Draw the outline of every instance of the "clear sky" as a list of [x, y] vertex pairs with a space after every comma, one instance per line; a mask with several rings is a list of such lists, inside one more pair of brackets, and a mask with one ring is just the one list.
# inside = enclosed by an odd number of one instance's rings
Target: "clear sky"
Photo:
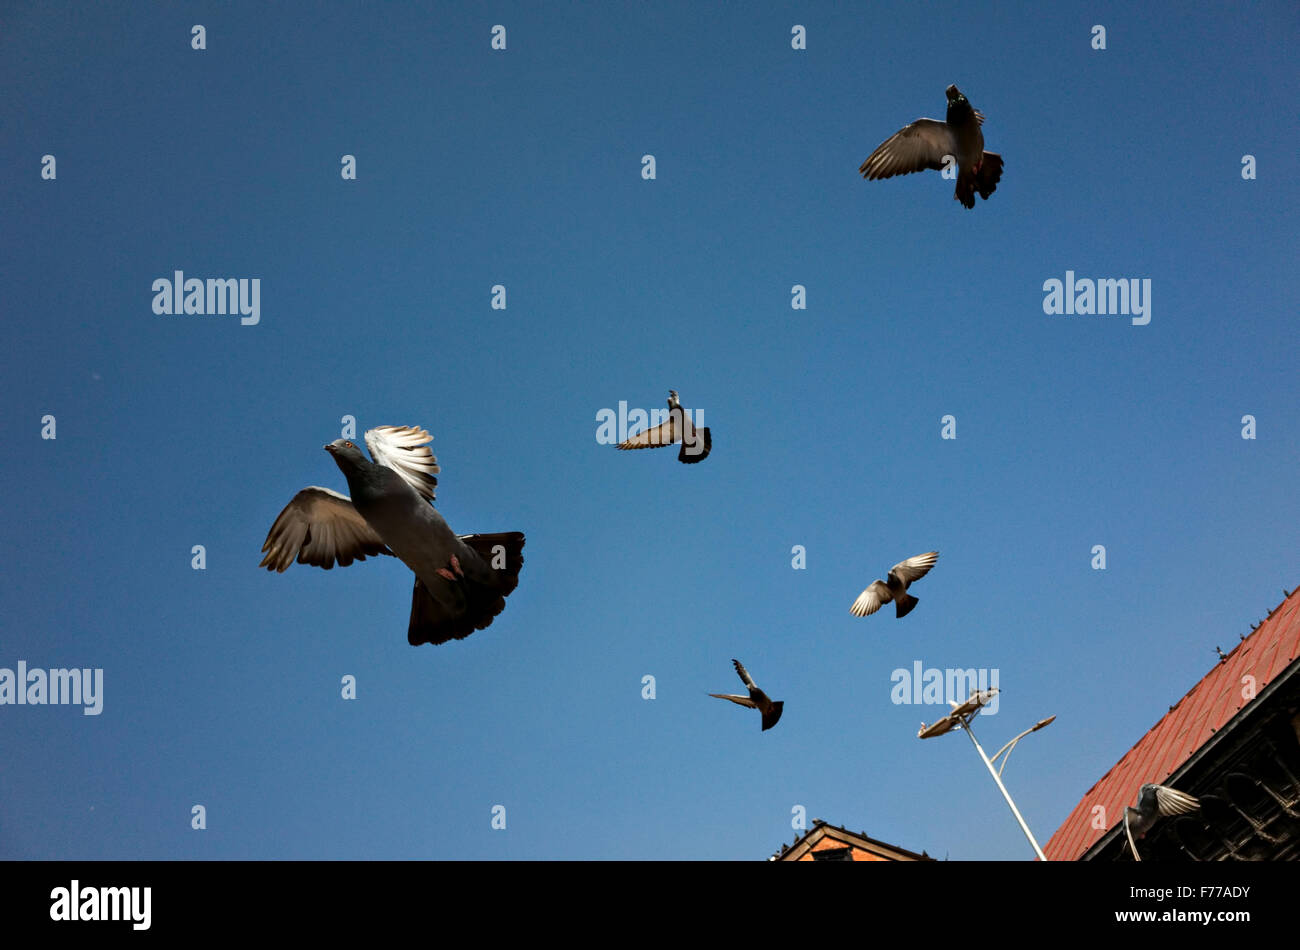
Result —
[[[996, 669], [1003, 695], [976, 731], [988, 752], [1045, 715], [1060, 718], [1018, 747], [1005, 779], [1042, 843], [1095, 781], [1300, 579], [1300, 375], [1296, 371], [1297, 154], [1296, 5], [968, 4], [75, 4], [9, 3], [0, 14], [0, 232], [4, 345], [0, 349], [7, 563], [0, 577], [0, 667], [103, 669], [103, 710], [0, 704], [0, 858], [763, 858], [794, 837], [794, 809], [936, 857], [1025, 859], [1032, 853], [965, 737], [915, 738], [945, 708], [892, 702], [895, 669]], [[343, 419], [429, 428], [441, 468], [437, 506], [456, 531], [525, 531], [522, 582], [490, 629], [440, 647], [406, 644], [412, 573], [393, 558], [274, 574], [257, 567], [268, 526], [302, 486], [347, 487], [322, 445], [340, 436]], [[942, 117], [949, 82], [986, 115], [986, 145], [1007, 163], [995, 195], [966, 211], [937, 171], [866, 183], [856, 169], [880, 142], [918, 116]], [[709, 459], [681, 466], [673, 451], [621, 453], [595, 439], [601, 409], [662, 407], [671, 387], [713, 432]], [[1045, 281], [1075, 277], [1150, 279], [1151, 320], [1044, 313]], [[261, 318], [154, 314], [154, 280], [186, 277], [259, 279]], [[940, 550], [909, 617], [849, 615], [855, 596], [899, 559]], [[761, 733], [757, 714], [706, 695], [740, 690], [733, 656], [786, 708], [778, 727]], [[206, 26], [206, 50], [191, 49], [193, 24]]]

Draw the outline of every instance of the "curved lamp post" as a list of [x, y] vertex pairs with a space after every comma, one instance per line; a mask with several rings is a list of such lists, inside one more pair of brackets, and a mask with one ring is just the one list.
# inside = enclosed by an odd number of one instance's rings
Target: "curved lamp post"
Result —
[[[953, 703], [953, 709], [948, 715], [928, 727], [923, 721], [918, 737], [924, 739], [942, 735], [957, 727], [965, 730], [1039, 859], [1043, 861], [1047, 859], [1001, 780], [1001, 774], [1012, 750], [1022, 738], [1050, 724], [1055, 719], [1055, 715], [1040, 721], [1008, 742], [990, 759], [979, 744], [970, 726], [971, 721], [999, 690], [995, 688], [982, 691], [972, 691], [970, 698], [962, 704]], [[992, 764], [1000, 757], [1004, 757], [1001, 765], [996, 771]]]

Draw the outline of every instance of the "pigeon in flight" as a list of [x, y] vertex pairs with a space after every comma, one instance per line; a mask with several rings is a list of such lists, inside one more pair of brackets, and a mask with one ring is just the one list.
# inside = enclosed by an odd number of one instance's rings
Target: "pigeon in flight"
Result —
[[725, 694], [709, 694], [710, 696], [727, 700], [749, 708], [755, 708], [760, 711], [762, 718], [761, 732], [770, 729], [779, 721], [783, 710], [783, 701], [773, 702], [754, 682], [743, 665], [738, 660], [732, 659], [733, 664], [738, 674], [748, 690], [748, 696]]
[[851, 607], [851, 613], [856, 616], [867, 616], [879, 610], [882, 605], [893, 600], [896, 604], [896, 617], [901, 618], [908, 614], [918, 603], [918, 599], [908, 594], [907, 590], [911, 583], [927, 574], [937, 560], [938, 551], [931, 551], [907, 559], [895, 565], [890, 571], [885, 581], [877, 580], [861, 593]]
[[954, 84], [945, 90], [948, 100], [946, 122], [923, 117], [906, 126], [879, 146], [860, 167], [860, 173], [869, 180], [882, 179], [929, 169], [943, 170], [946, 158], [956, 163], [957, 177], [954, 197], [969, 209], [974, 207], [976, 191], [986, 200], [994, 192], [1002, 174], [1003, 160], [999, 154], [984, 151], [984, 138], [980, 127], [984, 120], [983, 114], [975, 110]]
[[708, 427], [695, 428], [688, 411], [681, 407], [677, 391], [670, 390], [668, 400], [669, 411], [667, 419], [657, 427], [647, 429], [619, 444], [616, 448], [624, 450], [659, 447], [681, 442], [682, 446], [678, 455], [679, 462], [690, 464], [697, 463], [705, 459], [711, 450], [711, 435]]
[[519, 532], [456, 536], [433, 505], [439, 467], [428, 444], [432, 438], [426, 430], [412, 427], [381, 426], [364, 433], [373, 463], [350, 441], [339, 439], [324, 446], [347, 479], [352, 498], [326, 488], [312, 486], [299, 491], [274, 521], [262, 549], [265, 555], [259, 566], [282, 573], [295, 561], [331, 570], [335, 562], [344, 567], [369, 555], [395, 555], [416, 574], [407, 640], [413, 645], [461, 639], [490, 625], [505, 606], [505, 598], [517, 587], [525, 537]]
[[1167, 786], [1155, 784], [1144, 784], [1140, 790], [1137, 808], [1126, 807], [1124, 814], [1125, 830], [1135, 861], [1141, 860], [1135, 845], [1134, 835], [1141, 837], [1161, 817], [1181, 815], [1197, 810], [1200, 806], [1197, 798]]

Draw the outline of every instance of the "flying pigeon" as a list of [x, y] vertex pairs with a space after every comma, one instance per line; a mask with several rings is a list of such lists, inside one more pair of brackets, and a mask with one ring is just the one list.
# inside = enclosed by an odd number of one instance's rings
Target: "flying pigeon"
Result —
[[755, 708], [760, 711], [762, 718], [761, 732], [770, 729], [779, 721], [783, 710], [783, 701], [773, 702], [754, 682], [742, 664], [738, 660], [732, 659], [733, 664], [738, 674], [748, 689], [748, 697], [728, 694], [709, 694], [710, 696], [727, 700], [749, 708]]
[[324, 446], [347, 479], [352, 497], [315, 485], [299, 491], [274, 521], [262, 549], [265, 555], [259, 566], [282, 573], [295, 561], [331, 570], [335, 562], [344, 567], [369, 555], [394, 555], [416, 573], [408, 633], [410, 645], [437, 644], [464, 637], [489, 626], [505, 606], [505, 598], [517, 587], [525, 536], [518, 532], [456, 536], [433, 505], [439, 467], [428, 444], [432, 438], [427, 431], [415, 427], [380, 426], [364, 433], [373, 463], [350, 441], [339, 439]]
[[851, 607], [851, 613], [856, 616], [867, 616], [879, 610], [882, 605], [893, 600], [896, 604], [896, 617], [901, 618], [907, 615], [919, 601], [906, 592], [911, 583], [927, 574], [937, 560], [938, 551], [931, 551], [907, 559], [897, 564], [890, 570], [886, 581], [876, 580], [860, 594]]
[[1140, 790], [1137, 808], [1126, 807], [1124, 814], [1125, 830], [1135, 861], [1141, 861], [1134, 840], [1134, 835], [1141, 837], [1161, 817], [1187, 814], [1199, 808], [1199, 799], [1167, 786], [1155, 784], [1144, 784]]
[[678, 455], [679, 462], [690, 464], [697, 463], [705, 459], [711, 450], [711, 437], [709, 427], [696, 428], [692, 423], [689, 412], [681, 407], [677, 391], [670, 390], [668, 400], [669, 411], [667, 419], [659, 426], [645, 430], [619, 444], [616, 448], [624, 450], [659, 447], [681, 442], [682, 446]]
[[860, 167], [860, 173], [869, 180], [882, 179], [929, 169], [943, 170], [948, 157], [956, 163], [957, 177], [954, 197], [969, 209], [974, 207], [976, 190], [986, 200], [994, 192], [1002, 174], [1003, 160], [999, 154], [984, 151], [984, 138], [980, 127], [984, 120], [983, 114], [974, 108], [954, 84], [946, 89], [948, 102], [945, 122], [923, 117], [906, 126], [879, 146]]

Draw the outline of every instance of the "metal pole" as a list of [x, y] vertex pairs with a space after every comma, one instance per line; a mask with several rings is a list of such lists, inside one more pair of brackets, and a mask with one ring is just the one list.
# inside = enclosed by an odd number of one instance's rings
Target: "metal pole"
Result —
[[1037, 843], [1025, 821], [1016, 807], [1009, 793], [971, 730], [969, 720], [963, 720], [963, 727], [970, 737], [981, 759], [1006, 800], [1012, 812], [1040, 860], [1046, 862], [1047, 858]]

